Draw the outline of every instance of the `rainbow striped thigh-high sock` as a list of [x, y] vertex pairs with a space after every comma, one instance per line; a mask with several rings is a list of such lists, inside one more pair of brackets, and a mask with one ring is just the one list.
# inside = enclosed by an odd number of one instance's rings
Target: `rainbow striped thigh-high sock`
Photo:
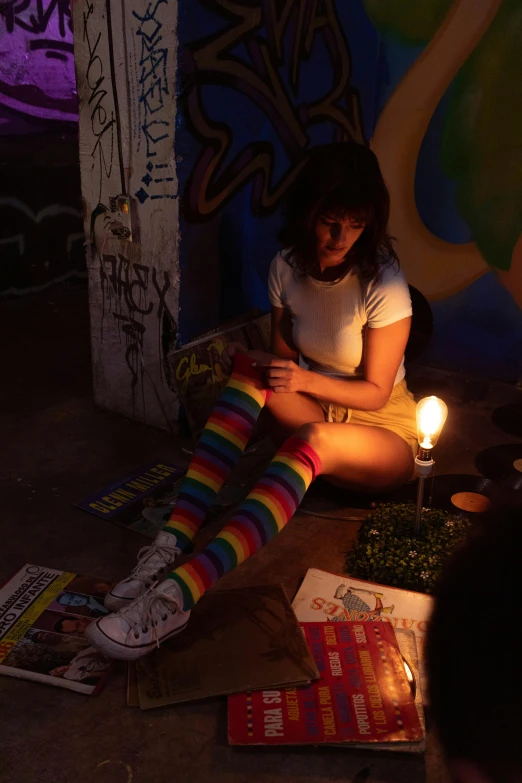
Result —
[[321, 471], [320, 457], [305, 440], [293, 435], [281, 447], [265, 474], [247, 497], [231, 520], [214, 540], [198, 555], [182, 566], [172, 571], [167, 578], [175, 581], [181, 589], [184, 600], [184, 610], [190, 609], [209, 588], [224, 574], [231, 570], [257, 551], [280, 531], [294, 514], [308, 487]]
[[271, 393], [266, 387], [260, 371], [252, 367], [253, 360], [244, 354], [237, 353], [234, 358], [234, 370], [202, 433], [186, 475], [181, 486], [177, 502], [163, 531], [175, 534], [178, 547], [184, 552], [190, 551], [193, 538], [202, 525], [205, 515], [245, 448], [261, 411]]

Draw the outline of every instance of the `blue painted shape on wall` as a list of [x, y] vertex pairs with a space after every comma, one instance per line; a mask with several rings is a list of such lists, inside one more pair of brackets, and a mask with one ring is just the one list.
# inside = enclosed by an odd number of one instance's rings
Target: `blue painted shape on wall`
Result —
[[[417, 164], [415, 187], [416, 202], [420, 217], [432, 233], [445, 240], [456, 244], [471, 241], [471, 235], [468, 227], [457, 211], [455, 205], [456, 184], [444, 175], [440, 166], [440, 147], [447, 106], [450, 97], [451, 87], [444, 96], [432, 118], [421, 147]], [[389, 35], [381, 34], [379, 50], [379, 74], [376, 116], [380, 114], [394, 90], [406, 73], [423, 51], [424, 46], [409, 44], [399, 41]], [[370, 138], [374, 129], [375, 123], [368, 131]]]
[[421, 147], [417, 164], [415, 187], [415, 197], [419, 214], [424, 223], [433, 234], [449, 242], [457, 244], [468, 242], [472, 240], [470, 229], [457, 211], [455, 203], [456, 191], [456, 183], [444, 175], [440, 166], [440, 149], [446, 110], [450, 95], [449, 90], [437, 108], [429, 125]]

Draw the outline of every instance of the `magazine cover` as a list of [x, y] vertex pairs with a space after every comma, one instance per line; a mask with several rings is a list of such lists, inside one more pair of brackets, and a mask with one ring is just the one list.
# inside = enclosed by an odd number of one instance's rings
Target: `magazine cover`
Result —
[[89, 694], [95, 693], [101, 688], [112, 665], [111, 661], [90, 647], [84, 636], [85, 627], [95, 618], [107, 613], [102, 600], [111, 585], [102, 581], [35, 565], [27, 564], [0, 588], [0, 674], [41, 682]]
[[425, 701], [428, 693], [423, 660], [424, 645], [429, 619], [433, 604], [433, 598], [428, 595], [355, 579], [347, 575], [336, 575], [313, 568], [308, 570], [292, 604], [299, 622], [331, 621], [335, 622], [376, 620], [390, 623], [394, 629], [410, 630], [415, 633], [420, 666], [422, 690]]
[[172, 374], [192, 433], [197, 436], [205, 425], [212, 410], [228, 379], [221, 366], [220, 357], [229, 342], [239, 342], [249, 349], [267, 350], [266, 341], [266, 317], [262, 317], [258, 326], [257, 320], [250, 321], [240, 326], [194, 341], [171, 353], [168, 358]]
[[320, 674], [320, 679], [309, 686], [248, 692], [229, 697], [228, 735], [230, 744], [245, 745], [362, 744], [398, 743], [407, 744], [421, 741], [424, 735], [393, 629], [390, 625], [374, 622], [341, 622], [337, 623], [302, 623], [302, 628]]
[[164, 525], [169, 512], [168, 505], [173, 503], [177, 497], [185, 471], [177, 466], [163, 463], [153, 463], [134, 472], [117, 481], [103, 487], [84, 500], [74, 505], [96, 516], [107, 519], [131, 530], [153, 538]]

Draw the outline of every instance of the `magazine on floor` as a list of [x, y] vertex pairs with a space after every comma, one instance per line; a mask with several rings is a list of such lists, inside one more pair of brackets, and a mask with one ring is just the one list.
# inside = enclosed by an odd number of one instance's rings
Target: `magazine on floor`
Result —
[[275, 688], [248, 692], [229, 697], [228, 730], [229, 743], [235, 745], [291, 745], [348, 744], [360, 747], [396, 746], [400, 749], [412, 751], [417, 743], [423, 751], [424, 730], [417, 711], [412, 690], [393, 628], [389, 624], [377, 622], [318, 622], [300, 624], [320, 674], [320, 679], [307, 687]]
[[297, 617], [300, 622], [330, 621], [335, 622], [376, 620], [389, 623], [396, 629], [413, 631], [416, 638], [424, 703], [427, 703], [427, 685], [423, 660], [425, 639], [433, 604], [432, 596], [402, 589], [356, 579], [346, 575], [338, 575], [312, 568], [307, 572], [292, 604]]
[[100, 690], [113, 664], [90, 646], [84, 636], [85, 629], [92, 620], [107, 613], [103, 603], [104, 596], [112, 585], [103, 581], [36, 565], [26, 564], [0, 588], [0, 674], [44, 683], [88, 694], [94, 694]]
[[171, 506], [176, 500], [185, 474], [185, 470], [170, 463], [158, 462], [143, 467], [110, 484], [104, 486], [85, 499], [76, 503], [75, 506], [92, 514], [152, 538], [162, 529], [169, 515]]

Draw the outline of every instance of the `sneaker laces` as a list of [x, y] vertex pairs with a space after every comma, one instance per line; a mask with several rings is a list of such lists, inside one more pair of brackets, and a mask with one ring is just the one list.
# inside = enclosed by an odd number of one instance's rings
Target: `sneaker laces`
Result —
[[181, 609], [177, 600], [164, 592], [157, 592], [154, 585], [148, 592], [132, 601], [129, 605], [118, 612], [119, 617], [125, 621], [129, 627], [126, 639], [128, 640], [132, 633], [137, 640], [139, 636], [138, 628], [143, 634], [151, 630], [153, 639], [158, 647], [160, 643], [157, 631], [157, 625], [160, 620], [165, 621], [169, 614], [177, 614]]
[[166, 546], [154, 543], [144, 547], [138, 552], [138, 561], [129, 578], [145, 583], [169, 564], [173, 559], [172, 555], [178, 553], [178, 549], [173, 549]]

